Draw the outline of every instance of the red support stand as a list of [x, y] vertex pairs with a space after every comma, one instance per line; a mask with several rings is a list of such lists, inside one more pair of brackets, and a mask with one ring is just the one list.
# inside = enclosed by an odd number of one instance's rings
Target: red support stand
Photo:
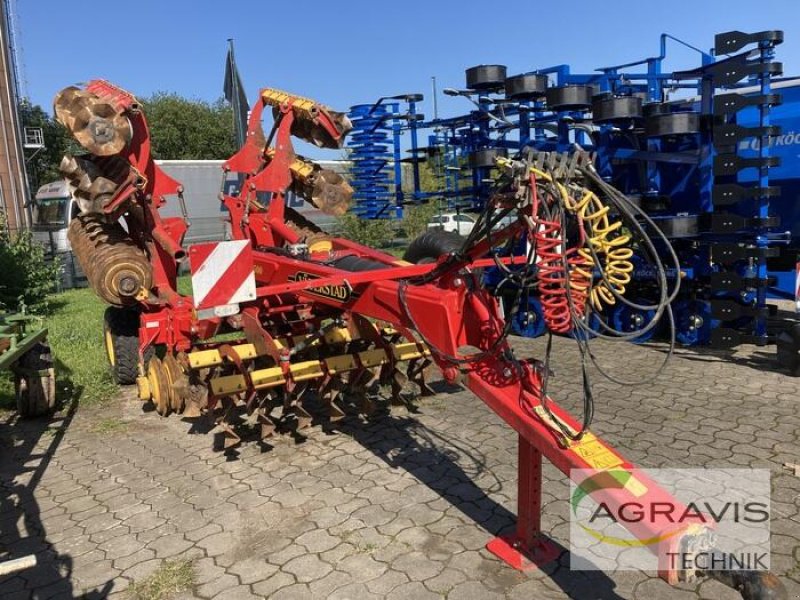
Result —
[[542, 454], [520, 434], [518, 440], [518, 519], [515, 534], [497, 537], [486, 545], [487, 550], [515, 569], [526, 571], [540, 568], [557, 559], [562, 551], [559, 547], [541, 533]]

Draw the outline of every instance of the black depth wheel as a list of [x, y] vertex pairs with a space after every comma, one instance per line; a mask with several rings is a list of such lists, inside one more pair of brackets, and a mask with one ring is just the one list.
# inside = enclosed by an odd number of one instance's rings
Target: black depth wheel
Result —
[[464, 242], [464, 238], [457, 233], [438, 230], [429, 230], [422, 234], [412, 241], [404, 254], [403, 259], [411, 263], [420, 264], [435, 262], [440, 256], [457, 251], [461, 248]]
[[[107, 357], [114, 381], [122, 385], [129, 385], [135, 383], [138, 374], [139, 350], [139, 312], [133, 309], [128, 308], [108, 307], [104, 315], [104, 341]], [[154, 352], [151, 346], [144, 355], [145, 369], [149, 359]]]

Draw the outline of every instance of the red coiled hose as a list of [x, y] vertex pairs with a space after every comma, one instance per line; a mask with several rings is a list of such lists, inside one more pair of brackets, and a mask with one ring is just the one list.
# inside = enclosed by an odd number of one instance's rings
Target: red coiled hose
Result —
[[[533, 204], [532, 209], [534, 223], [537, 227], [532, 233], [536, 246], [537, 265], [539, 270], [539, 294], [545, 322], [551, 332], [565, 334], [572, 330], [572, 314], [583, 315], [591, 287], [593, 262], [578, 251], [578, 246], [565, 250], [561, 222], [544, 219], [539, 215], [540, 203], [537, 191], [535, 175], [531, 173], [530, 182]], [[565, 264], [569, 270], [569, 274], [565, 274]]]

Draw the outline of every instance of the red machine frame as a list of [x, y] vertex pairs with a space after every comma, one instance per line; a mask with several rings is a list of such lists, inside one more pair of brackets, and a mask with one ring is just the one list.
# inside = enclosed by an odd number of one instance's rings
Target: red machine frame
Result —
[[[318, 320], [336, 315], [359, 315], [388, 323], [412, 340], [417, 326], [431, 346], [432, 356], [448, 383], [463, 383], [518, 433], [519, 453], [518, 519], [515, 535], [490, 541], [488, 549], [516, 569], [527, 569], [550, 561], [560, 553], [541, 531], [542, 456], [569, 476], [572, 469], [631, 469], [635, 466], [590, 432], [577, 442], [563, 437], [553, 420], [557, 419], [562, 427], [578, 430], [580, 425], [551, 399], [547, 399], [549, 412], [543, 411], [542, 384], [535, 360], [513, 360], [508, 341], [496, 342], [503, 331], [503, 318], [495, 298], [479, 286], [470, 269], [494, 263], [482, 258], [489, 246], [487, 241], [448, 264], [411, 265], [380, 252], [344, 239], [331, 239], [332, 253], [351, 254], [385, 264], [385, 269], [353, 273], [322, 264], [314, 253], [304, 260], [268, 250], [301, 241], [300, 235], [284, 222], [285, 194], [291, 183], [290, 164], [295, 157], [290, 137], [296, 102], [306, 100], [289, 96], [276, 109], [276, 124], [268, 139], [275, 139], [274, 151], [268, 156], [260, 121], [266, 103], [261, 94], [251, 111], [246, 144], [225, 165], [224, 170], [240, 174], [243, 182], [239, 196], [222, 195], [221, 199], [228, 211], [233, 238], [252, 242], [258, 299], [240, 306], [244, 330], [259, 333], [261, 319], [290, 307]], [[130, 194], [140, 194], [144, 227], [131, 233], [144, 239], [154, 270], [153, 295], [143, 302], [140, 332], [140, 351], [156, 343], [173, 351], [186, 351], [212, 336], [220, 328], [221, 318], [198, 319], [191, 300], [176, 291], [177, 263], [187, 254], [181, 246], [187, 225], [181, 218], [160, 218], [158, 208], [164, 204], [164, 196], [181, 193], [180, 185], [157, 167], [151, 158], [147, 125], [132, 96], [104, 82], [90, 82], [88, 90], [111, 101], [130, 116], [134, 134], [126, 155], [140, 177], [118, 193], [107, 212], [116, 211]], [[630, 501], [678, 503], [655, 482], [638, 477], [639, 486], [605, 490], [592, 496], [614, 506]], [[657, 548], [661, 577], [673, 585], [684, 575], [666, 561], [669, 552], [678, 552], [685, 538], [703, 534], [702, 529], [684, 523], [682, 535], [671, 535]], [[677, 526], [664, 516], [625, 525], [638, 539], [653, 539]], [[496, 350], [477, 360], [454, 363], [450, 358], [469, 346], [484, 351]], [[335, 141], [341, 135], [324, 111], [317, 116], [316, 126], [323, 128]], [[435, 268], [441, 271], [435, 280], [423, 285], [405, 285], [402, 281], [429, 273]], [[317, 293], [315, 289], [331, 285], [351, 290], [344, 299]], [[519, 233], [525, 226], [521, 220], [496, 234], [495, 242]], [[271, 194], [271, 200], [263, 206], [256, 194]], [[405, 294], [405, 308], [400, 301], [401, 285]]]

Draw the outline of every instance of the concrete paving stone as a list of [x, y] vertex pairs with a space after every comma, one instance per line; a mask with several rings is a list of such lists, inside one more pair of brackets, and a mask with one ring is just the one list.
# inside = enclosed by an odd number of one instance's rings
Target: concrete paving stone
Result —
[[[304, 583], [319, 579], [328, 574], [333, 569], [330, 564], [323, 561], [315, 555], [311, 554], [304, 554], [290, 560], [281, 567], [282, 571], [292, 574], [298, 582]], [[342, 561], [341, 566], [347, 561]], [[342, 570], [347, 571], [346, 567]]]
[[218, 492], [216, 492], [218, 498], [224, 500], [228, 501], [232, 497], [237, 496], [235, 495], [253, 491], [248, 486], [243, 483], [235, 483], [234, 485]]
[[328, 530], [332, 535], [341, 536], [346, 536], [354, 532], [367, 526], [362, 520], [351, 518], [349, 518], [341, 523], [334, 526], [329, 527]]
[[251, 587], [253, 592], [263, 598], [272, 598], [275, 593], [282, 588], [295, 584], [295, 580], [293, 576], [287, 573], [279, 571], [264, 580], [254, 584]]
[[369, 527], [376, 527], [389, 522], [395, 518], [395, 514], [384, 509], [379, 505], [367, 505], [352, 512], [352, 517], [359, 520]]
[[91, 517], [82, 522], [82, 526], [84, 527], [84, 534], [89, 535], [113, 528], [122, 522], [116, 518], [111, 514], [106, 512]]
[[[353, 583], [339, 588], [334, 591], [328, 596], [329, 600], [376, 600], [382, 597], [372, 593], [366, 588], [365, 584], [359, 583]], [[413, 597], [405, 597], [409, 599]]]
[[358, 552], [363, 551], [354, 545], [346, 542], [342, 542], [330, 550], [320, 553], [320, 558], [331, 565], [337, 565], [339, 561]]
[[73, 578], [76, 584], [83, 588], [91, 588], [102, 587], [120, 574], [120, 571], [113, 568], [111, 560], [103, 560], [85, 564], [80, 564], [76, 563], [75, 568], [76, 576]]
[[481, 550], [494, 536], [480, 529], [473, 526], [465, 525], [454, 529], [448, 534], [448, 538], [451, 539], [468, 550]]
[[270, 552], [266, 555], [267, 560], [274, 565], [281, 567], [296, 557], [307, 554], [305, 550], [300, 546], [294, 543], [290, 543], [282, 549], [278, 551]]
[[154, 550], [157, 558], [162, 559], [172, 557], [183, 552], [192, 546], [192, 542], [186, 540], [183, 534], [179, 533], [161, 536], [149, 543], [147, 547]]
[[250, 590], [249, 586], [245, 585], [239, 585], [225, 590], [213, 596], [213, 600], [257, 600], [259, 597], [253, 594]]
[[377, 530], [383, 534], [392, 537], [397, 535], [403, 530], [415, 527], [415, 524], [410, 520], [402, 516], [400, 516], [387, 523], [377, 526]]
[[122, 557], [114, 559], [113, 563], [115, 568], [125, 571], [138, 564], [149, 561], [155, 557], [155, 551], [145, 548], [143, 548], [132, 553]]
[[289, 508], [301, 506], [309, 500], [309, 497], [297, 490], [288, 489], [281, 491], [271, 496], [271, 501], [279, 504], [284, 508]]
[[249, 585], [266, 579], [278, 571], [278, 567], [269, 563], [263, 558], [259, 557], [257, 558], [246, 558], [243, 560], [237, 560], [234, 564], [227, 568], [227, 572], [236, 575], [242, 584]]
[[98, 503], [96, 505], [86, 510], [78, 512], [71, 511], [70, 514], [72, 520], [81, 526], [84, 527], [87, 520], [99, 515], [107, 514], [108, 512], [106, 508]]
[[240, 510], [245, 510], [259, 507], [268, 501], [268, 499], [262, 496], [255, 490], [248, 489], [240, 492], [227, 498], [227, 500], [235, 505]]
[[444, 568], [435, 576], [427, 579], [423, 582], [426, 588], [445, 597], [456, 585], [466, 581], [467, 576], [462, 572], [451, 568]]
[[379, 577], [369, 580], [365, 584], [369, 591], [380, 596], [385, 596], [393, 590], [400, 586], [409, 582], [408, 576], [404, 573], [393, 570], [389, 570]]
[[148, 512], [150, 509], [149, 505], [142, 503], [134, 504], [114, 511], [112, 514], [117, 518], [124, 521], [133, 516], [144, 512]]
[[98, 545], [98, 549], [104, 552], [106, 557], [112, 560], [128, 556], [144, 548], [145, 544], [136, 538], [135, 534], [127, 534], [104, 541]]
[[142, 512], [127, 518], [122, 522], [134, 533], [155, 529], [161, 527], [166, 521], [155, 513], [151, 512]]
[[421, 548], [432, 539], [432, 534], [425, 527], [414, 526], [404, 529], [395, 536], [395, 541], [406, 545], [413, 548]]
[[365, 582], [380, 576], [388, 569], [386, 564], [375, 559], [371, 553], [359, 553], [348, 557], [339, 562], [336, 566], [337, 570], [351, 574], [355, 581]]
[[206, 598], [212, 598], [224, 591], [239, 585], [238, 579], [234, 575], [224, 574], [196, 587], [196, 590], [199, 595]]
[[331, 549], [341, 543], [341, 539], [331, 535], [326, 530], [312, 530], [298, 537], [295, 542], [305, 548], [309, 553], [321, 553]]
[[402, 572], [406, 573], [410, 580], [415, 581], [424, 581], [432, 578], [439, 574], [443, 569], [445, 565], [443, 562], [433, 561], [421, 552], [415, 551], [402, 555], [392, 562], [392, 568]]
[[674, 587], [670, 587], [666, 582], [654, 576], [643, 581], [635, 587], [633, 598], [636, 600], [685, 600], [697, 598], [697, 595], [691, 591], [678, 589]]
[[417, 600], [441, 600], [442, 596], [440, 594], [432, 592], [424, 587], [422, 583], [418, 582], [411, 582], [401, 584], [395, 588], [384, 597], [388, 600], [404, 600], [410, 598]]
[[323, 577], [308, 583], [309, 592], [313, 598], [328, 598], [331, 594], [335, 590], [354, 583], [353, 575], [334, 570]]
[[194, 581], [197, 586], [211, 582], [225, 574], [225, 569], [217, 565], [216, 564], [213, 558], [209, 557], [198, 558], [194, 563], [194, 570], [195, 576]]
[[163, 560], [152, 558], [145, 560], [137, 561], [127, 568], [123, 570], [121, 574], [122, 576], [135, 582], [143, 580], [150, 576], [162, 566]]
[[340, 513], [334, 508], [326, 506], [309, 512], [308, 519], [316, 524], [316, 526], [322, 529], [326, 529], [342, 523], [349, 517], [345, 514]]
[[102, 560], [103, 557], [101, 552], [97, 551], [97, 544], [92, 543], [88, 538], [81, 535], [76, 535], [76, 536], [68, 538], [58, 543], [55, 547], [59, 553], [68, 555], [74, 558], [76, 558], [91, 552], [97, 552]]
[[282, 588], [270, 596], [270, 600], [301, 600], [308, 599], [311, 595], [308, 585], [304, 583], [296, 583]]
[[81, 489], [82, 494], [70, 500], [63, 502], [59, 502], [68, 512], [74, 516], [78, 516], [81, 512], [98, 507], [97, 501], [92, 496], [87, 496], [85, 490]]
[[120, 524], [116, 524], [109, 528], [93, 533], [89, 537], [90, 541], [97, 544], [102, 544], [110, 540], [130, 533], [129, 527]]
[[148, 544], [158, 539], [163, 536], [178, 532], [177, 530], [172, 524], [164, 522], [166, 523], [159, 527], [138, 532], [136, 535], [138, 539], [146, 544]]
[[223, 530], [221, 525], [214, 523], [204, 524], [195, 522], [195, 524], [200, 525], [198, 528], [190, 530], [184, 533], [185, 538], [193, 542], [196, 542], [212, 535], [222, 532]]
[[448, 563], [448, 567], [463, 572], [469, 578], [475, 573], [479, 571], [483, 565], [484, 559], [480, 552], [474, 551], [465, 551], [452, 556]]

